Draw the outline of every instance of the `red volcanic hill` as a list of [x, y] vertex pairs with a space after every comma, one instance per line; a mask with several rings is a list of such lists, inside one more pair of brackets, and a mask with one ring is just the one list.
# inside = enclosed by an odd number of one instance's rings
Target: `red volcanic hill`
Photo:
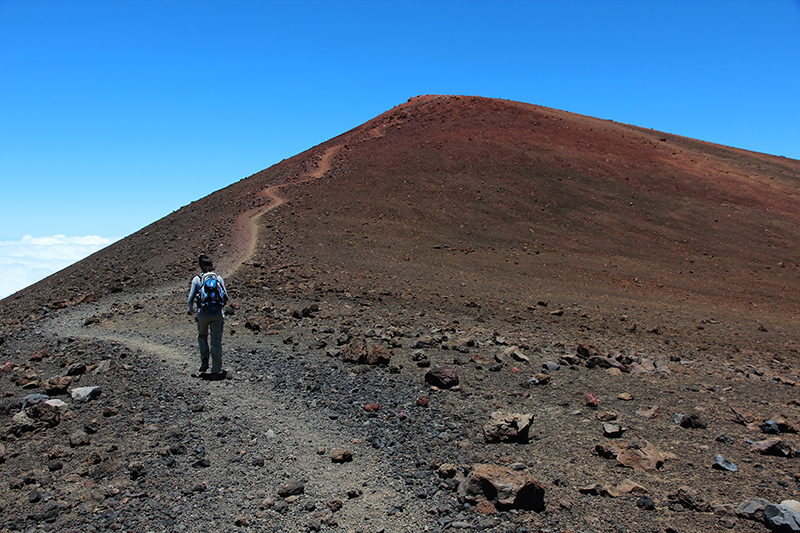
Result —
[[2, 301], [4, 325], [39, 316], [43, 307], [58, 308], [93, 299], [114, 291], [134, 292], [143, 287], [188, 283], [198, 252], [211, 254], [241, 296], [258, 297], [265, 289], [310, 297], [322, 290], [436, 306], [444, 305], [511, 318], [544, 302], [618, 310], [630, 305], [663, 305], [686, 309], [734, 312], [756, 319], [766, 314], [791, 320], [800, 302], [800, 282], [797, 252], [800, 246], [800, 162], [523, 103], [465, 96], [420, 96], [356, 128], [193, 203], [88, 258]]

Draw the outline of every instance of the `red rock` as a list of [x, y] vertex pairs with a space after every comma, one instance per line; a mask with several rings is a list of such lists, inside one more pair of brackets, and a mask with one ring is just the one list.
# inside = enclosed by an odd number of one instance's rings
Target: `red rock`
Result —
[[782, 439], [778, 437], [777, 437], [755, 442], [751, 445], [750, 450], [752, 452], [757, 452], [763, 455], [770, 455], [782, 457], [788, 457], [791, 452], [787, 446], [783, 443]]
[[429, 404], [429, 402], [428, 398], [423, 397], [416, 399], [416, 405], [420, 407], [427, 408]]
[[540, 512], [545, 509], [544, 499], [545, 487], [530, 475], [496, 465], [486, 464], [476, 464], [463, 481], [459, 484], [458, 493], [459, 501], [475, 503], [482, 501], [489, 501], [499, 510], [517, 509], [532, 510]]
[[599, 403], [595, 395], [591, 393], [586, 393], [585, 396], [585, 402], [587, 406], [594, 407], [598, 407]]
[[427, 372], [425, 376], [425, 381], [434, 386], [445, 389], [458, 385], [459, 381], [459, 378], [455, 370], [447, 368], [434, 368]]
[[365, 411], [370, 412], [376, 412], [380, 410], [381, 406], [377, 403], [371, 403], [364, 406]]

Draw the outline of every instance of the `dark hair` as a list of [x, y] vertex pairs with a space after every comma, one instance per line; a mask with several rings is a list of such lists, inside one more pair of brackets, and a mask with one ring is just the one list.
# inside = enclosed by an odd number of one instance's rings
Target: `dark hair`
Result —
[[199, 256], [198, 261], [200, 268], [203, 272], [209, 272], [213, 270], [213, 264], [210, 258], [204, 254]]

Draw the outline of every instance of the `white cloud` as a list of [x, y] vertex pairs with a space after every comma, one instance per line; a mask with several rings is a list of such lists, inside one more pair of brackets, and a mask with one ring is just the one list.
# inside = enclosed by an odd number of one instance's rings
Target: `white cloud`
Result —
[[20, 241], [0, 241], [0, 298], [3, 298], [56, 272], [111, 244], [113, 240], [97, 236], [75, 237], [68, 237], [61, 235], [35, 238], [26, 234]]

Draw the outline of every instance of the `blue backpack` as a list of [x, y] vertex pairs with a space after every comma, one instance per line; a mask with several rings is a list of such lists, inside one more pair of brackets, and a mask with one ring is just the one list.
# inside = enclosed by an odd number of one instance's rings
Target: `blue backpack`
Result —
[[198, 300], [200, 308], [205, 312], [212, 313], [221, 310], [225, 304], [226, 296], [223, 292], [222, 286], [217, 275], [212, 272], [207, 272], [202, 275], [201, 280], [201, 286], [198, 295]]

